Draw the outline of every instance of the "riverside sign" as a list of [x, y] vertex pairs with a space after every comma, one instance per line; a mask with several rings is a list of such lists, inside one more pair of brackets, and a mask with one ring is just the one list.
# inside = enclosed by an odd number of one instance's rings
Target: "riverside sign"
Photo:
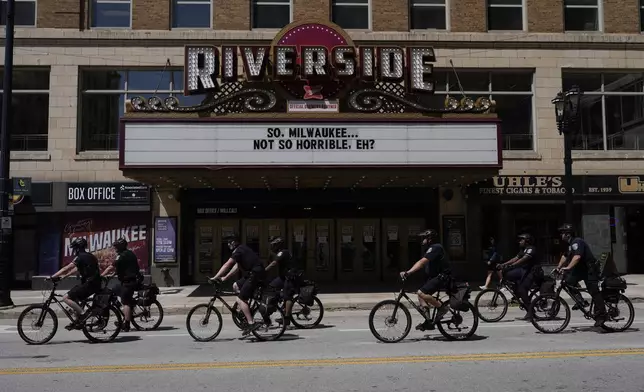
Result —
[[[312, 33], [297, 41], [297, 45], [249, 46], [224, 46], [220, 49], [214, 46], [204, 45], [185, 47], [184, 95], [192, 95], [219, 90], [218, 79], [222, 82], [236, 82], [244, 75], [247, 81], [254, 82], [264, 81], [268, 78], [282, 82], [302, 80], [312, 83], [335, 81], [349, 81], [356, 78], [369, 82], [381, 81], [398, 83], [404, 81], [408, 92], [421, 93], [434, 93], [434, 84], [432, 78], [433, 64], [436, 60], [433, 47], [424, 46], [413, 46], [405, 48], [392, 46], [387, 47], [338, 45], [326, 43], [320, 44], [320, 34], [327, 34], [338, 37], [345, 33], [321, 24], [311, 24], [296, 28], [295, 32], [312, 30]], [[239, 75], [238, 58], [242, 59], [243, 75]]]

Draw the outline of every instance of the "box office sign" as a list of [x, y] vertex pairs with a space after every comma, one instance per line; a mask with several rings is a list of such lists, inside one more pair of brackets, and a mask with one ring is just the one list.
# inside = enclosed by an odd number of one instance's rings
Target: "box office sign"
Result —
[[[563, 176], [498, 176], [474, 187], [479, 195], [488, 196], [506, 196], [510, 197], [533, 196], [562, 196], [566, 194]], [[639, 176], [573, 176], [572, 186], [574, 194], [581, 196], [632, 195], [644, 195], [644, 179]]]
[[162, 124], [154, 123], [126, 122], [124, 164], [140, 167], [146, 166], [237, 165], [322, 165], [327, 164], [352, 165], [431, 165], [446, 166], [457, 165], [480, 166], [499, 166], [499, 160], [496, 123], [451, 123], [447, 124], [407, 123], [338, 123], [334, 122], [302, 123], [198, 123], [177, 121]]
[[67, 183], [67, 205], [75, 206], [92, 205], [146, 205], [150, 203], [150, 190], [149, 186], [143, 184], [130, 182], [122, 183]]

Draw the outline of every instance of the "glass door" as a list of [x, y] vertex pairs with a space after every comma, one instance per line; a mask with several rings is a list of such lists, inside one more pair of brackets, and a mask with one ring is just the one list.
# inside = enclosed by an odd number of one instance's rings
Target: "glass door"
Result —
[[337, 251], [340, 256], [337, 264], [338, 270], [338, 280], [343, 281], [360, 279], [358, 280], [362, 283], [380, 282], [381, 272], [380, 243], [380, 224], [379, 220], [373, 219], [355, 219], [351, 220], [338, 220], [337, 226], [338, 230], [337, 238], [338, 242], [338, 247]]
[[383, 280], [391, 282], [397, 280], [399, 272], [409, 268], [421, 258], [421, 250], [420, 243], [417, 236], [421, 229], [424, 222], [422, 219], [384, 219], [382, 222], [382, 228], [383, 238], [381, 242], [382, 248], [382, 270]]
[[335, 242], [335, 230], [334, 221], [329, 219], [313, 219], [311, 223], [313, 251], [313, 256], [309, 261], [310, 268], [306, 272], [310, 271], [313, 280], [324, 281], [332, 281], [335, 279], [336, 267], [336, 255], [334, 246]]

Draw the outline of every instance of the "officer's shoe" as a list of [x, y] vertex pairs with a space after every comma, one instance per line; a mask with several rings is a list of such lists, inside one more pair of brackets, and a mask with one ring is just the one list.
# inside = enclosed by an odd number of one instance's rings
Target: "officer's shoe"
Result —
[[595, 318], [595, 322], [594, 327], [602, 327], [606, 322], [607, 321], [605, 316], [598, 316]]
[[416, 330], [421, 331], [433, 330], [436, 328], [435, 327], [434, 323], [430, 320], [425, 320], [423, 323], [419, 324], [416, 326]]

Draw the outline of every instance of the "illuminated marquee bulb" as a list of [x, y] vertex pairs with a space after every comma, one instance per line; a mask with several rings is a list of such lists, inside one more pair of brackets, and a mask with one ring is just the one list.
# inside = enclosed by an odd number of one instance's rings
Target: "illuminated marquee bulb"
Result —
[[293, 76], [294, 71], [293, 68], [293, 59], [287, 55], [294, 52], [294, 47], [278, 47], [277, 50], [276, 58], [277, 76]]
[[234, 47], [225, 47], [223, 50], [224, 63], [225, 65], [223, 72], [225, 78], [232, 79], [235, 75], [235, 68], [234, 70], [236, 52]]
[[353, 48], [334, 48], [334, 59], [336, 64], [340, 64], [344, 65], [344, 69], [337, 69], [336, 72], [338, 76], [353, 76], [355, 73], [355, 62], [353, 58], [346, 58], [346, 54], [353, 53]]
[[[187, 77], [186, 84], [186, 90], [191, 91], [199, 91], [199, 81], [205, 90], [212, 89], [216, 87], [212, 77], [217, 72], [216, 67], [218, 54], [216, 48], [212, 47], [188, 47], [186, 55], [187, 58], [186, 63], [188, 69], [186, 73]], [[203, 66], [199, 67], [201, 57]]]
[[324, 68], [327, 62], [326, 55], [326, 48], [320, 47], [305, 47], [303, 49], [304, 71], [304, 75], [309, 76], [316, 75], [320, 76], [324, 76], [327, 74]]
[[363, 78], [372, 79], [374, 76], [374, 53], [373, 48], [367, 47], [361, 49], [361, 63], [362, 67], [361, 68]]
[[264, 47], [258, 47], [255, 54], [252, 47], [244, 47], [243, 49], [246, 62], [248, 69], [248, 76], [255, 78], [261, 75], [265, 57], [266, 55], [266, 51]]
[[410, 66], [411, 72], [410, 79], [412, 84], [411, 89], [417, 91], [426, 91], [430, 92], [434, 90], [434, 83], [426, 80], [426, 77], [432, 74], [433, 66], [429, 63], [435, 61], [435, 57], [433, 49], [429, 48], [412, 47], [408, 49], [410, 52], [410, 59], [411, 63]]
[[386, 79], [402, 79], [404, 75], [404, 69], [403, 50], [400, 48], [380, 48], [380, 67], [382, 74], [381, 76]]

